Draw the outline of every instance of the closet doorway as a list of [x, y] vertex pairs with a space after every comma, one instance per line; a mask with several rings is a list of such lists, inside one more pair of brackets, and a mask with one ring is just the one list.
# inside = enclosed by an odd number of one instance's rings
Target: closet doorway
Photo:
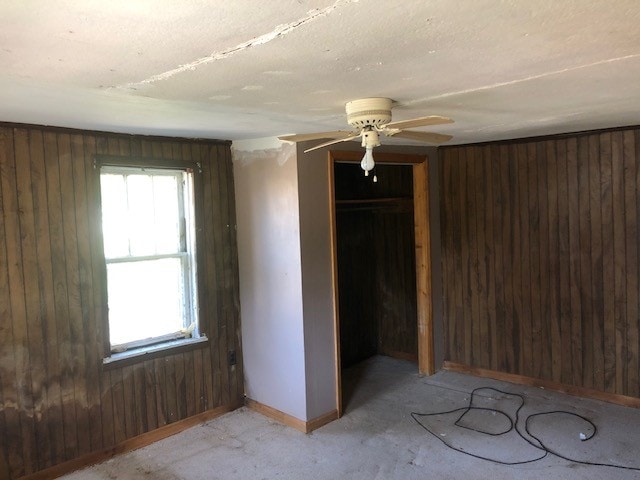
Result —
[[378, 182], [374, 183], [371, 176], [365, 178], [360, 168], [361, 152], [329, 152], [329, 171], [331, 211], [334, 300], [336, 373], [338, 413], [342, 413], [343, 402], [342, 381], [342, 369], [376, 354], [387, 355], [416, 362], [420, 373], [431, 375], [434, 371], [432, 321], [427, 157], [423, 156], [383, 153], [375, 153]]

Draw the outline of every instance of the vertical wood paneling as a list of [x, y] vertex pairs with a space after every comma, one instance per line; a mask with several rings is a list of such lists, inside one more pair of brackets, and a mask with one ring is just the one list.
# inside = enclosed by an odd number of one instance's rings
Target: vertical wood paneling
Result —
[[[456, 319], [449, 329], [450, 334], [450, 352], [457, 358], [462, 358], [464, 351], [464, 321], [462, 317], [464, 309], [462, 304], [463, 292], [463, 280], [461, 275], [462, 269], [462, 243], [463, 245], [461, 220], [458, 218], [452, 218], [448, 221], [452, 226], [452, 243], [449, 247], [453, 258], [453, 262], [447, 266], [451, 268], [449, 278], [454, 288], [450, 305], [452, 318]], [[451, 204], [448, 206], [452, 209], [460, 208], [462, 183], [460, 177], [460, 173], [465, 170], [459, 166], [460, 162], [460, 150], [455, 150], [452, 154], [451, 181]]]
[[558, 181], [558, 161], [556, 151], [556, 143], [549, 140], [546, 144], [546, 160], [548, 196], [549, 257], [549, 271], [550, 289], [548, 327], [548, 353], [551, 359], [550, 369], [550, 378], [556, 381], [561, 381], [561, 333], [560, 329], [561, 323], [560, 273], [559, 254], [560, 249], [559, 230], [559, 213], [560, 209], [559, 196], [559, 191], [562, 187]]
[[[235, 348], [237, 364], [229, 367], [233, 375], [231, 384], [231, 404], [240, 404], [244, 398], [243, 360], [240, 321], [240, 302], [238, 277], [237, 273], [239, 269], [239, 261], [237, 249], [230, 249], [231, 261], [229, 268], [231, 283], [226, 286], [230, 301], [231, 314], [229, 320], [233, 327], [228, 330], [230, 336], [228, 345]], [[222, 153], [227, 164], [227, 177], [225, 182], [227, 185], [227, 203], [228, 207], [227, 214], [227, 221], [229, 225], [229, 236], [228, 241], [230, 245], [237, 245], [237, 231], [235, 197], [235, 185], [233, 173], [233, 166], [231, 152], [229, 148], [225, 148]]]
[[[37, 259], [33, 199], [31, 189], [31, 174], [29, 158], [29, 145], [28, 132], [24, 129], [14, 129], [14, 151], [16, 159], [16, 184], [17, 188], [22, 256], [22, 274], [25, 282], [34, 283], [33, 288], [24, 287], [24, 296], [26, 320], [25, 329], [25, 343], [23, 347], [28, 353], [28, 360], [26, 376], [22, 380], [23, 395], [25, 399], [24, 405], [31, 416], [35, 419], [35, 411], [41, 411], [46, 401], [46, 393], [43, 389], [45, 364], [41, 347], [43, 339], [40, 327], [39, 281], [37, 271]], [[33, 447], [32, 457], [35, 464], [30, 467], [35, 470], [44, 462], [39, 459], [41, 450], [48, 448], [48, 435], [45, 424], [29, 420], [33, 425], [35, 443]], [[25, 471], [30, 470], [28, 465]]]
[[91, 206], [89, 200], [89, 190], [86, 183], [89, 174], [86, 170], [92, 171], [91, 165], [94, 145], [92, 141], [87, 142], [87, 136], [78, 134], [72, 137], [74, 196], [78, 266], [79, 293], [82, 306], [79, 319], [81, 333], [77, 341], [82, 345], [82, 352], [84, 356], [80, 363], [81, 367], [78, 372], [79, 380], [84, 383], [80, 405], [81, 413], [81, 423], [78, 427], [83, 430], [80, 443], [80, 453], [85, 454], [101, 446], [99, 431], [101, 427], [101, 419], [95, 406], [99, 403], [99, 384], [98, 379], [94, 372], [94, 367], [99, 361], [99, 356], [95, 349], [86, 347], [96, 342], [90, 327], [95, 309], [93, 294], [92, 255], [92, 248], [90, 230]]
[[579, 208], [578, 212], [580, 252], [580, 280], [578, 284], [580, 296], [579, 302], [581, 315], [582, 357], [582, 379], [580, 384], [588, 388], [593, 388], [593, 363], [592, 346], [587, 343], [593, 340], [593, 325], [592, 320], [593, 304], [591, 296], [591, 286], [593, 282], [591, 255], [591, 222], [590, 193], [589, 140], [585, 135], [578, 139], [577, 165], [578, 169], [578, 183], [577, 188]]
[[[207, 252], [205, 264], [209, 275], [215, 275], [215, 290], [206, 293], [207, 297], [207, 303], [209, 310], [219, 321], [211, 326], [211, 335], [217, 343], [216, 349], [209, 356], [204, 359], [204, 369], [212, 374], [204, 376], [211, 379], [210, 383], [205, 383], [205, 396], [207, 403], [221, 401], [223, 393], [221, 387], [221, 366], [226, 356], [226, 352], [221, 351], [225, 348], [226, 340], [222, 335], [223, 312], [222, 305], [223, 258], [221, 254], [222, 246], [222, 218], [220, 214], [220, 195], [217, 187], [218, 171], [218, 165], [205, 165], [202, 170], [208, 182], [217, 186], [206, 190], [204, 200], [205, 204], [204, 211], [205, 237], [208, 244], [212, 245], [213, 249]], [[208, 149], [201, 145], [199, 154], [202, 159], [208, 155]], [[216, 225], [219, 227], [214, 229], [212, 225]]]
[[636, 380], [640, 377], [638, 369], [638, 352], [640, 343], [638, 322], [633, 321], [639, 316], [639, 304], [640, 298], [637, 294], [639, 286], [638, 277], [639, 273], [638, 264], [638, 227], [637, 223], [638, 213], [636, 195], [638, 189], [637, 178], [639, 173], [638, 166], [635, 161], [637, 155], [640, 151], [636, 150], [635, 136], [633, 131], [625, 131], [623, 141], [625, 192], [625, 220], [627, 261], [626, 308], [627, 350], [627, 370], [628, 391], [629, 395], [640, 396], [640, 383]]
[[[34, 230], [36, 241], [36, 254], [32, 259], [36, 264], [39, 295], [39, 323], [31, 330], [36, 334], [35, 328], [39, 329], [39, 338], [43, 364], [39, 366], [42, 384], [42, 393], [41, 404], [38, 408], [42, 413], [40, 428], [42, 433], [38, 438], [39, 463], [41, 467], [50, 463], [55, 457], [55, 442], [62, 439], [56, 439], [55, 418], [59, 418], [60, 394], [59, 384], [47, 382], [47, 378], [57, 375], [58, 358], [55, 344], [52, 340], [55, 336], [55, 328], [51, 324], [54, 318], [53, 285], [51, 270], [47, 196], [45, 184], [45, 172], [43, 138], [42, 132], [35, 132], [29, 136], [29, 157], [31, 180], [31, 190], [33, 202]], [[34, 394], [35, 403], [38, 404], [37, 395]]]
[[72, 360], [70, 365], [74, 386], [73, 403], [75, 407], [77, 447], [76, 456], [88, 453], [90, 444], [89, 413], [87, 406], [87, 395], [83, 313], [82, 290], [80, 275], [81, 269], [79, 257], [79, 245], [82, 240], [78, 234], [77, 196], [76, 190], [83, 179], [74, 165], [84, 163], [83, 140], [82, 134], [65, 136], [65, 155], [59, 155], [61, 178], [68, 178], [70, 185], [67, 191], [62, 193], [65, 255], [69, 310], [69, 329]]
[[638, 130], [629, 129], [525, 141], [440, 149], [440, 181], [446, 354], [451, 361], [631, 396], [640, 395], [639, 363], [640, 259], [638, 253], [638, 223], [640, 219], [640, 142]]
[[529, 174], [528, 168], [527, 145], [519, 144], [516, 148], [516, 158], [518, 169], [517, 181], [518, 197], [517, 209], [519, 214], [516, 222], [519, 226], [520, 240], [515, 243], [521, 247], [517, 255], [520, 259], [520, 276], [515, 272], [517, 277], [521, 278], [519, 283], [518, 320], [521, 325], [519, 337], [520, 341], [519, 352], [520, 350], [519, 369], [526, 375], [531, 375], [532, 367], [532, 340], [531, 336], [532, 324], [532, 317], [527, 310], [531, 310], [531, 291], [530, 287], [531, 277], [529, 218], [529, 200], [530, 195], [528, 183]]
[[567, 142], [567, 181], [568, 203], [569, 247], [569, 265], [570, 321], [571, 369], [569, 373], [571, 377], [570, 384], [581, 384], [583, 375], [582, 352], [582, 316], [580, 296], [580, 280], [581, 276], [580, 265], [581, 246], [579, 234], [580, 230], [579, 203], [578, 147], [576, 138], [569, 138]]
[[19, 410], [20, 435], [23, 463], [22, 474], [30, 474], [37, 466], [37, 454], [31, 377], [30, 350], [28, 342], [28, 326], [27, 287], [22, 263], [26, 255], [32, 254], [29, 243], [22, 245], [22, 230], [26, 230], [24, 208], [28, 208], [25, 197], [29, 192], [24, 190], [26, 182], [20, 180], [23, 168], [22, 163], [25, 159], [21, 132], [14, 130], [13, 143], [9, 150], [10, 156], [7, 160], [7, 173], [3, 178], [4, 203], [7, 222], [5, 228], [7, 252], [15, 255], [15, 261], [9, 261], [8, 269], [13, 338], [13, 354], [15, 363], [16, 397], [16, 405]]
[[[336, 209], [337, 254], [340, 324], [340, 352], [341, 366], [345, 368], [376, 354], [378, 350], [379, 326], [377, 306], [377, 291], [378, 285], [375, 258], [384, 258], [383, 242], [370, 243], [374, 236], [374, 217], [371, 211], [359, 211], [355, 210], [341, 211], [338, 205]], [[363, 250], [362, 245], [370, 244], [370, 249]], [[388, 298], [388, 293], [383, 291], [384, 299]]]
[[479, 274], [478, 248], [477, 225], [477, 220], [479, 216], [477, 195], [478, 185], [478, 179], [477, 175], [478, 163], [475, 153], [476, 149], [466, 149], [467, 169], [468, 173], [467, 180], [467, 200], [466, 204], [470, 214], [467, 229], [469, 242], [468, 257], [469, 274], [467, 279], [470, 302], [470, 330], [469, 328], [470, 357], [473, 364], [481, 362], [480, 341], [480, 304], [479, 300], [481, 288]]
[[6, 435], [10, 470], [15, 477], [33, 471], [35, 446], [35, 433], [29, 418], [29, 405], [25, 404], [22, 394], [30, 392], [26, 383], [28, 378], [28, 351], [26, 339], [26, 309], [24, 299], [24, 279], [21, 267], [22, 251], [20, 239], [18, 194], [16, 186], [16, 170], [13, 132], [8, 133], [2, 137], [4, 142], [0, 155], [0, 180], [3, 196], [3, 216], [5, 249], [8, 257], [6, 265], [7, 284], [6, 288], [7, 294], [6, 303], [9, 307], [9, 320], [18, 315], [17, 320], [7, 327], [12, 330], [11, 347], [3, 345], [3, 359], [15, 369], [3, 367], [3, 377], [8, 377], [3, 386], [3, 394], [5, 405], [5, 418], [10, 427]]
[[144, 393], [146, 401], [146, 427], [145, 431], [151, 431], [158, 427], [157, 406], [157, 399], [155, 393], [155, 365], [152, 359], [144, 362], [143, 366], [144, 372]]
[[506, 313], [505, 308], [503, 257], [504, 253], [502, 230], [503, 209], [505, 202], [504, 191], [501, 187], [501, 168], [500, 151], [497, 145], [490, 145], [489, 150], [489, 160], [491, 164], [492, 178], [493, 208], [487, 210], [487, 216], [495, 219], [493, 223], [493, 232], [487, 230], [487, 235], [492, 246], [492, 261], [487, 266], [489, 270], [493, 270], [493, 278], [495, 282], [495, 293], [496, 301], [495, 305], [496, 323], [496, 341], [493, 345], [492, 355], [496, 358], [495, 370], [506, 370], [504, 342]]
[[569, 240], [569, 206], [567, 164], [567, 141], [563, 139], [556, 142], [556, 154], [558, 189], [558, 239], [559, 245], [558, 249], [559, 285], [559, 306], [560, 316], [558, 324], [559, 346], [557, 357], [560, 368], [560, 375], [559, 380], [564, 383], [571, 383], [571, 329], [570, 264], [569, 257], [570, 253]]
[[593, 368], [593, 385], [595, 389], [604, 390], [604, 366], [603, 333], [604, 305], [603, 248], [601, 196], [600, 188], [601, 180], [599, 142], [599, 136], [593, 135], [588, 138], [589, 144], [590, 209], [591, 217], [591, 260], [592, 282], [591, 288], [592, 308], [592, 323], [593, 339], [592, 346]]
[[[534, 241], [528, 241], [530, 268], [530, 275], [529, 282], [526, 287], [530, 295], [531, 314], [530, 319], [530, 350], [528, 350], [528, 375], [540, 377], [541, 367], [541, 345], [542, 341], [541, 314], [541, 289], [531, 288], [531, 285], [541, 285], [541, 243]], [[529, 221], [529, 231], [528, 240], [532, 238], [540, 238], [540, 209], [538, 184], [539, 180], [538, 169], [538, 161], [536, 157], [536, 146], [529, 143], [526, 147], [527, 163], [528, 207]]]
[[510, 227], [510, 269], [512, 292], [512, 313], [511, 332], [507, 344], [511, 346], [514, 368], [522, 369], [522, 349], [523, 319], [522, 315], [523, 305], [522, 297], [523, 277], [523, 269], [522, 260], [523, 256], [520, 215], [521, 207], [521, 194], [519, 184], [519, 178], [520, 166], [518, 160], [518, 145], [508, 145], [509, 177], [509, 184], [511, 204], [510, 215], [508, 223]]
[[484, 238], [485, 250], [481, 261], [485, 262], [485, 275], [482, 277], [486, 279], [487, 285], [487, 320], [489, 324], [489, 335], [488, 344], [485, 342], [482, 347], [488, 349], [489, 353], [491, 369], [498, 370], [498, 323], [496, 303], [497, 297], [495, 259], [497, 255], [497, 246], [495, 240], [495, 224], [496, 222], [494, 214], [495, 199], [493, 182], [494, 178], [490, 147], [486, 146], [482, 150], [482, 159], [484, 166], [484, 174], [486, 189], [486, 194], [484, 197], [484, 203], [485, 225], [480, 227], [479, 238]]
[[624, 185], [625, 181], [624, 174], [623, 141], [622, 131], [612, 132], [612, 207], [613, 211], [614, 283], [614, 326], [615, 332], [614, 336], [615, 348], [615, 391], [621, 391], [627, 387], [627, 377], [626, 320], [626, 279], [627, 275], [626, 268], [627, 259], [626, 254], [625, 209], [624, 198], [625, 192]]
[[490, 365], [491, 350], [489, 346], [491, 339], [491, 314], [488, 307], [488, 302], [490, 297], [487, 287], [487, 242], [484, 234], [487, 213], [486, 202], [490, 197], [487, 190], [487, 184], [485, 180], [488, 176], [485, 170], [486, 164], [482, 149], [478, 149], [474, 157], [475, 164], [476, 194], [475, 198], [476, 210], [476, 223], [475, 232], [477, 249], [476, 256], [476, 279], [478, 318], [478, 338], [475, 344], [477, 349], [476, 356], [479, 362], [485, 365]]
[[615, 364], [615, 264], [613, 216], [612, 166], [611, 132], [600, 134], [601, 179], [600, 183], [602, 219], [602, 246], [603, 250], [602, 261], [603, 283], [603, 314], [600, 321], [603, 334], [604, 378], [604, 389], [609, 392], [613, 392], [615, 387], [615, 377], [616, 373]]
[[[91, 445], [92, 452], [105, 446], [103, 440], [103, 432], [106, 419], [102, 415], [102, 405], [105, 399], [101, 387], [101, 376], [97, 374], [101, 361], [101, 349], [88, 347], [104, 344], [102, 321], [105, 310], [104, 299], [102, 290], [104, 282], [102, 277], [100, 252], [101, 244], [99, 225], [99, 201], [93, 160], [97, 150], [97, 143], [96, 136], [92, 134], [84, 134], [84, 190], [80, 186], [78, 192], [80, 197], [84, 194], [85, 209], [80, 216], [86, 216], [86, 234], [87, 244], [79, 243], [81, 255], [88, 255], [87, 262], [87, 278], [83, 285], [86, 290], [86, 322], [85, 335], [87, 375], [87, 396], [89, 407]], [[78, 181], [83, 182], [79, 176]]]
[[[161, 426], [227, 404], [237, 405], [242, 394], [242, 363], [231, 368], [226, 364], [227, 352], [232, 349], [241, 358], [239, 326], [237, 261], [232, 169], [229, 146], [210, 142], [177, 139], [171, 140], [36, 127], [0, 126], [0, 478], [14, 479], [102, 449]], [[199, 208], [198, 228], [204, 231], [198, 275], [201, 279], [201, 328], [211, 342], [196, 349], [121, 366], [102, 366], [105, 338], [101, 324], [106, 313], [105, 283], [100, 232], [99, 180], [93, 162], [96, 154], [164, 158], [201, 162], [203, 195]]]
[[550, 292], [551, 288], [550, 279], [550, 247], [549, 224], [548, 175], [547, 149], [544, 141], [536, 144], [534, 160], [538, 165], [538, 189], [539, 223], [540, 265], [540, 286], [538, 290], [540, 295], [540, 327], [539, 346], [538, 351], [534, 350], [533, 356], [539, 356], [539, 370], [534, 372], [535, 376], [541, 378], [551, 378], [550, 327]]
[[133, 395], [136, 406], [135, 412], [135, 431], [134, 435], [138, 435], [147, 431], [146, 423], [147, 421], [147, 407], [145, 385], [146, 380], [145, 377], [144, 364], [138, 364], [133, 366], [133, 384], [134, 390]]
[[[442, 245], [443, 252], [441, 256], [441, 267], [443, 284], [454, 286], [455, 279], [448, 278], [448, 276], [453, 269], [451, 265], [447, 265], [446, 262], [451, 261], [453, 257], [452, 252], [444, 252], [446, 248], [452, 248], [453, 241], [452, 228], [452, 223], [447, 218], [442, 216], [443, 212], [448, 210], [445, 206], [439, 211], [440, 219], [440, 225], [442, 234], [446, 239], [446, 245]], [[452, 197], [450, 179], [451, 179], [450, 168], [450, 163], [442, 165], [442, 169], [438, 171], [438, 182], [441, 188], [440, 192], [441, 202], [445, 202]], [[451, 359], [451, 353], [452, 335], [451, 331], [445, 328], [443, 330], [444, 356]], [[453, 300], [453, 294], [446, 299], [450, 303], [445, 308], [446, 311], [453, 312], [454, 308], [451, 304]], [[453, 321], [450, 325], [454, 325]]]
[[501, 165], [500, 171], [501, 175], [500, 186], [504, 194], [503, 213], [501, 224], [502, 228], [503, 262], [502, 274], [504, 278], [504, 331], [502, 347], [505, 369], [511, 371], [516, 368], [514, 349], [518, 346], [514, 341], [513, 331], [515, 313], [514, 308], [513, 267], [514, 263], [513, 252], [513, 233], [509, 227], [514, 207], [514, 200], [511, 186], [513, 182], [509, 148], [505, 145], [501, 145], [499, 158]]
[[[473, 325], [471, 308], [470, 281], [471, 272], [470, 265], [470, 254], [471, 244], [469, 236], [469, 225], [465, 218], [461, 223], [461, 263], [462, 267], [459, 273], [461, 277], [462, 293], [462, 314], [465, 318], [461, 325], [462, 329], [461, 346], [466, 363], [471, 364], [473, 351], [472, 342], [472, 329]], [[464, 210], [469, 211], [472, 204], [468, 199], [470, 190], [468, 182], [469, 174], [468, 149], [465, 148], [460, 151], [459, 161], [463, 167], [459, 179], [460, 202]]]
[[[221, 307], [222, 315], [220, 319], [218, 331], [219, 339], [219, 365], [221, 376], [220, 380], [221, 384], [222, 397], [221, 401], [227, 405], [230, 401], [229, 383], [228, 354], [229, 350], [228, 346], [229, 300], [226, 287], [228, 280], [228, 274], [230, 259], [230, 252], [226, 249], [221, 248], [218, 255], [221, 259], [220, 294]], [[229, 224], [227, 220], [227, 186], [225, 181], [227, 177], [227, 165], [224, 158], [220, 158], [215, 178], [217, 179], [218, 193], [216, 207], [220, 220], [220, 226], [217, 230], [220, 245], [224, 245], [228, 238]]]
[[15, 220], [10, 213], [11, 204], [7, 205], [6, 198], [9, 194], [8, 190], [12, 187], [11, 170], [9, 162], [13, 155], [13, 132], [8, 129], [0, 129], [0, 211], [2, 218], [0, 225], [0, 350], [2, 361], [0, 365], [1, 373], [0, 378], [3, 406], [0, 419], [4, 427], [0, 432], [3, 441], [1, 446], [3, 453], [1, 458], [5, 463], [0, 466], [0, 472], [8, 472], [7, 477], [16, 476], [24, 471], [24, 460], [21, 448], [21, 431], [19, 427], [19, 409], [17, 408], [16, 369], [10, 366], [16, 366], [14, 356], [14, 338], [12, 328], [12, 315], [9, 276], [9, 261], [15, 261], [14, 252], [9, 256], [7, 236], [8, 231], [6, 227], [10, 222]]
[[178, 419], [177, 393], [176, 380], [176, 368], [174, 355], [163, 358], [165, 370], [165, 377], [163, 380], [164, 389], [166, 396], [166, 419], [167, 423], [171, 423]]

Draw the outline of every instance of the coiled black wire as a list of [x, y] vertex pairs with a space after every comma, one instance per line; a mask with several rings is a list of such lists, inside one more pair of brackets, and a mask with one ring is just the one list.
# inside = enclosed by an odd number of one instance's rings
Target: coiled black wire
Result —
[[[504, 465], [519, 465], [531, 463], [541, 460], [550, 454], [567, 461], [583, 465], [608, 467], [636, 471], [640, 471], [640, 467], [636, 467], [616, 464], [584, 461], [568, 457], [550, 448], [538, 437], [530, 432], [530, 425], [532, 421], [541, 417], [556, 414], [562, 414], [578, 418], [589, 424], [593, 431], [581, 441], [587, 441], [593, 438], [597, 432], [597, 428], [593, 421], [577, 413], [561, 410], [557, 410], [534, 413], [525, 417], [524, 426], [524, 434], [520, 428], [520, 412], [526, 402], [523, 395], [504, 391], [491, 387], [478, 387], [471, 392], [468, 406], [445, 411], [430, 413], [411, 412], [411, 416], [417, 424], [440, 441], [449, 448], [457, 452], [476, 458]], [[423, 424], [418, 418], [451, 414], [461, 412], [454, 424], [458, 427], [493, 436], [503, 435], [515, 430], [520, 438], [542, 453], [533, 458], [515, 461], [505, 461], [473, 453], [454, 446]], [[467, 413], [476, 410], [491, 412], [505, 417], [509, 422], [509, 428], [499, 432], [490, 432], [466, 426], [461, 423]], [[518, 398], [520, 402], [513, 418], [503, 410], [491, 408], [474, 406], [474, 398], [478, 392], [483, 390], [496, 392], [505, 395]]]

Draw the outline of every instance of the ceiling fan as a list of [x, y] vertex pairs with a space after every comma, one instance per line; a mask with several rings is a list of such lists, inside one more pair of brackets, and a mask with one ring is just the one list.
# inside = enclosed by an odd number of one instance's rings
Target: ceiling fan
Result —
[[299, 134], [279, 136], [278, 138], [284, 141], [295, 142], [328, 138], [332, 140], [305, 150], [305, 153], [341, 142], [348, 141], [361, 137], [361, 145], [367, 150], [361, 162], [361, 166], [367, 176], [375, 165], [372, 152], [373, 148], [380, 145], [379, 135], [382, 134], [386, 136], [404, 138], [432, 144], [440, 144], [451, 139], [451, 135], [428, 132], [414, 131], [405, 129], [427, 126], [453, 123], [452, 119], [440, 116], [429, 116], [399, 121], [391, 122], [392, 100], [387, 98], [366, 98], [348, 102], [345, 106], [348, 124], [356, 130], [350, 131], [342, 130], [307, 134]]

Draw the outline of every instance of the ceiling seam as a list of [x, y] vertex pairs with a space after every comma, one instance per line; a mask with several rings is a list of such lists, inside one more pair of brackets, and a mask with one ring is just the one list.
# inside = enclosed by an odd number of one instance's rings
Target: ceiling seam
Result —
[[477, 92], [516, 84], [578, 70], [615, 62], [633, 59], [640, 57], [640, 53], [637, 53], [624, 56], [606, 59], [591, 63], [543, 73], [525, 77], [519, 79], [496, 83], [475, 88], [466, 89], [418, 99], [405, 102], [401, 105], [407, 107], [422, 103], [464, 94]]
[[168, 71], [155, 75], [140, 81], [117, 86], [114, 88], [129, 89], [136, 89], [136, 87], [150, 84], [168, 79], [185, 72], [195, 70], [201, 66], [215, 61], [224, 59], [239, 52], [268, 43], [275, 39], [282, 37], [305, 25], [325, 16], [329, 15], [337, 9], [345, 5], [358, 2], [360, 0], [336, 0], [333, 4], [322, 9], [315, 9], [310, 11], [307, 15], [287, 24], [278, 25], [275, 29], [264, 34], [237, 45], [195, 60]]

